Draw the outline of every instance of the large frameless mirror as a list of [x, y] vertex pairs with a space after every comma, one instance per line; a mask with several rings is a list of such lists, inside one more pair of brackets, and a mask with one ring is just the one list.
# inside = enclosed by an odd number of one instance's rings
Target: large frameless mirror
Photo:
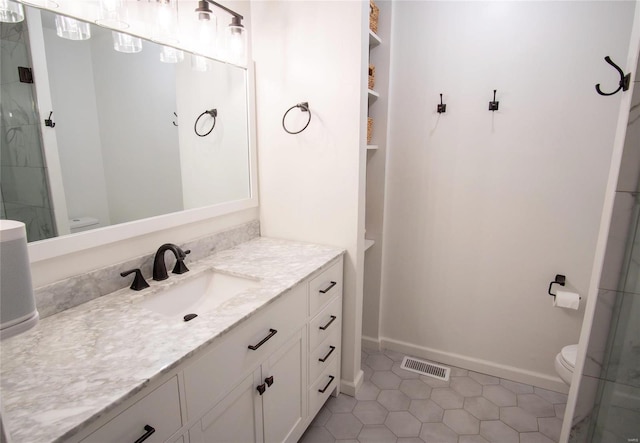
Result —
[[47, 11], [25, 6], [25, 21], [0, 24], [2, 93], [0, 127], [1, 144], [0, 217], [25, 222], [30, 242], [202, 208], [252, 200], [247, 74], [243, 68], [193, 54]]

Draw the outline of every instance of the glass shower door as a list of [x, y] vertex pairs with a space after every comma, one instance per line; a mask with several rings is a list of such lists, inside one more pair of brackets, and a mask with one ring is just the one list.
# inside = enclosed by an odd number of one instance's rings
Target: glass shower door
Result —
[[18, 67], [31, 68], [26, 21], [18, 23], [0, 23], [0, 218], [20, 221], [26, 224], [28, 242], [40, 240], [56, 236], [56, 231], [49, 187], [47, 170], [40, 131], [40, 120], [35, 103], [34, 84], [20, 81]]

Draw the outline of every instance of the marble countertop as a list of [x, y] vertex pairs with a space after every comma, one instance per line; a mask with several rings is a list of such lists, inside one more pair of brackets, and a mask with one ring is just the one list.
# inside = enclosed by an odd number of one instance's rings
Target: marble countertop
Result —
[[[64, 441], [134, 395], [150, 383], [175, 368], [186, 359], [208, 345], [317, 270], [321, 269], [344, 252], [340, 248], [266, 238], [259, 238], [219, 252], [196, 263], [187, 263], [191, 272], [181, 275], [170, 274], [170, 278], [162, 282], [149, 281], [151, 287], [139, 292], [125, 289], [114, 292], [44, 319], [32, 330], [1, 342], [0, 390], [3, 422], [16, 442], [28, 441], [34, 443]], [[234, 275], [260, 279], [261, 285], [243, 292], [209, 313], [185, 323], [180, 317], [175, 320], [140, 306], [140, 300], [209, 269]]]

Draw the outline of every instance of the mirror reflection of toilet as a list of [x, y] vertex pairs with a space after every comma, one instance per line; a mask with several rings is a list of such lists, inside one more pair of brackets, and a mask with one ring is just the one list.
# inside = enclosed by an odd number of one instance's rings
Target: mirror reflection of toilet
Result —
[[95, 218], [91, 217], [78, 217], [76, 218], [69, 219], [69, 223], [70, 231], [72, 234], [89, 230], [94, 229], [100, 227], [99, 220]]
[[554, 364], [556, 371], [562, 380], [568, 385], [570, 385], [575, 367], [577, 354], [578, 344], [564, 346], [561, 351], [556, 356]]

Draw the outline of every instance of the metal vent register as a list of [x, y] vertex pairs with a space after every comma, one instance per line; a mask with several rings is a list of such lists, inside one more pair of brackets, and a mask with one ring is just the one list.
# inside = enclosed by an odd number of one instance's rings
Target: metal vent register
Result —
[[450, 368], [439, 365], [429, 362], [423, 361], [410, 357], [405, 356], [402, 361], [401, 368], [427, 376], [429, 376], [440, 380], [447, 381], [449, 380], [450, 372]]

